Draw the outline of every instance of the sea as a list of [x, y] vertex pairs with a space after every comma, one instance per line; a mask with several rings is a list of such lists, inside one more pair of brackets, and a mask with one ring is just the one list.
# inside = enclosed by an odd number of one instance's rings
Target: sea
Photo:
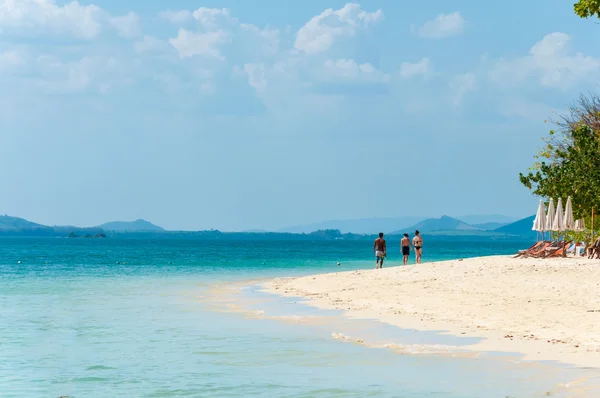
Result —
[[[178, 239], [148, 239], [0, 238], [0, 397], [80, 397], [435, 397], [454, 398], [559, 397], [586, 396], [580, 369], [557, 363], [533, 363], [522, 361], [518, 354], [444, 355], [433, 352], [405, 352], [355, 343], [354, 336], [397, 344], [461, 345], [469, 342], [445, 334], [398, 329], [369, 320], [348, 320], [336, 312], [318, 310], [299, 299], [274, 297], [260, 289], [261, 282], [270, 278], [375, 268], [370, 241], [241, 241]], [[424, 261], [430, 261], [514, 253], [532, 242], [506, 241], [453, 242], [439, 239], [424, 246]], [[400, 254], [391, 250], [385, 266], [401, 266]]]

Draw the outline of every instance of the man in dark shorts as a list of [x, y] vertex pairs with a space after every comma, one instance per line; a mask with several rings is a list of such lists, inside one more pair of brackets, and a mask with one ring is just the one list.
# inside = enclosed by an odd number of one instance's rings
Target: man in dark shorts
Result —
[[386, 255], [386, 242], [383, 238], [384, 234], [383, 233], [379, 233], [379, 238], [376, 239], [374, 243], [374, 250], [376, 257], [376, 269], [381, 268], [383, 268], [383, 265], [384, 259]]
[[410, 253], [410, 241], [408, 233], [404, 233], [404, 236], [401, 241], [401, 252], [403, 256], [403, 259], [404, 265], [407, 265]]

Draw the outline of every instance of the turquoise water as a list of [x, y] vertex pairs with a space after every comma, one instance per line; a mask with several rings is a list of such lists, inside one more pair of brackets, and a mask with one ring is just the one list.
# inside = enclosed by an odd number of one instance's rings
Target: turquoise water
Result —
[[[332, 324], [301, 325], [269, 319], [259, 319], [228, 311], [214, 292], [229, 283], [277, 276], [373, 267], [369, 242], [220, 242], [186, 240], [44, 239], [0, 239], [0, 397], [255, 397], [541, 397], [551, 390], [558, 397], [557, 384], [574, 376], [563, 368], [526, 366], [499, 360], [400, 355], [387, 350], [370, 348], [331, 339]], [[528, 244], [524, 242], [490, 242], [465, 245], [447, 242], [431, 242], [425, 254], [427, 260], [512, 253]], [[301, 311], [271, 298], [263, 307], [291, 313]], [[261, 304], [266, 299], [250, 289], [241, 298]], [[399, 257], [390, 256], [389, 265], [399, 264]]]

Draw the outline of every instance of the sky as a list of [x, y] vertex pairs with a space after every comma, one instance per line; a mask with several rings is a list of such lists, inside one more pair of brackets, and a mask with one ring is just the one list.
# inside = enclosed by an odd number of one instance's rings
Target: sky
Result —
[[582, 20], [573, 14], [572, 1], [544, 0], [489, 2], [435, 0], [424, 2], [372, 0], [355, 3], [321, 0], [138, 1], [104, 0], [73, 2], [46, 0], [0, 0], [0, 213], [22, 217], [44, 224], [90, 226], [113, 220], [147, 219], [168, 229], [268, 230], [323, 220], [373, 217], [501, 214], [521, 218], [535, 213], [537, 199], [517, 181], [519, 172], [527, 171], [552, 124], [545, 122], [566, 111], [582, 92], [597, 91], [600, 77], [600, 27], [594, 20]]

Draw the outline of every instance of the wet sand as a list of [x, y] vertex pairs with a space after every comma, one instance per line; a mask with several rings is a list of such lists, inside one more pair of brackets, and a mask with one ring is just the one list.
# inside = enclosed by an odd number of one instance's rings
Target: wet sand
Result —
[[528, 360], [553, 360], [584, 367], [600, 367], [600, 261], [580, 258], [519, 259], [503, 256], [496, 256], [422, 264], [414, 266], [331, 273], [297, 278], [280, 278], [263, 283], [266, 291], [284, 296], [299, 296], [307, 299], [309, 304], [322, 309], [341, 309], [346, 317], [373, 319], [406, 329], [441, 331], [458, 336], [483, 338], [478, 342], [461, 348], [476, 351], [519, 352]]

